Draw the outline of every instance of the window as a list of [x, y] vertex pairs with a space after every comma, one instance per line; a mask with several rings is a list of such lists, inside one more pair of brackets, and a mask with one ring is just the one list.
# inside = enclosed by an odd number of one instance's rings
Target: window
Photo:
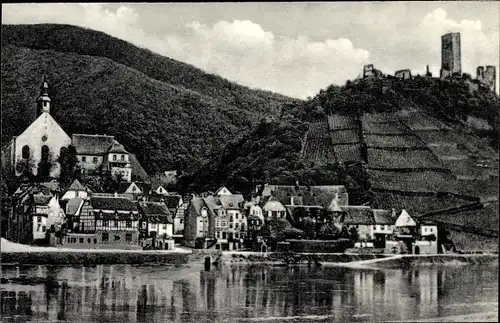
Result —
[[109, 221], [107, 220], [103, 220], [103, 226], [105, 227], [109, 226]]
[[216, 233], [216, 238], [219, 239], [220, 239], [220, 233], [218, 230]]
[[82, 162], [86, 162], [86, 156], [82, 156]]
[[38, 224], [37, 229], [37, 231], [41, 231], [41, 224]]
[[272, 215], [273, 217], [277, 217], [278, 216], [278, 212], [276, 211], [272, 211]]
[[222, 239], [226, 239], [226, 232], [222, 232]]
[[102, 240], [103, 242], [107, 242], [109, 237], [108, 233], [102, 233]]
[[38, 216], [37, 219], [37, 223], [41, 223], [42, 221], [41, 220], [41, 216]]
[[84, 243], [84, 238], [79, 238], [79, 243]]
[[49, 158], [49, 147], [46, 145], [45, 145], [41, 147], [41, 161], [43, 162], [47, 162]]
[[235, 238], [238, 239], [239, 237], [239, 232], [235, 232]]
[[427, 228], [424, 228], [424, 232], [427, 232]]
[[239, 223], [236, 223], [235, 225], [235, 229], [238, 229], [239, 227]]
[[166, 230], [167, 229], [167, 225], [165, 224], [163, 224], [163, 229]]
[[238, 219], [239, 217], [237, 212], [235, 215], [235, 219]]
[[90, 245], [91, 241], [91, 238], [88, 238], [87, 240], [87, 244], [88, 242]]
[[113, 161], [116, 161], [117, 160], [117, 156], [115, 155], [113, 155]]
[[125, 159], [125, 155], [121, 155], [121, 160], [124, 161]]
[[232, 222], [233, 222], [233, 218], [232, 214], [229, 218], [229, 221]]
[[42, 232], [45, 232], [46, 230], [46, 226], [42, 226]]
[[183, 224], [181, 223], [183, 223], [183, 219], [181, 218], [179, 221], [179, 223]]
[[116, 241], [120, 241], [120, 236], [119, 235], [115, 235], [114, 240]]
[[231, 228], [233, 228], [233, 224], [231, 222], [229, 225], [229, 228], [233, 229]]
[[25, 159], [29, 159], [30, 155], [30, 149], [28, 145], [24, 145], [26, 146], [23, 146], [22, 151], [22, 158]]
[[126, 240], [127, 242], [131, 242], [132, 240], [132, 234], [128, 233], [127, 235], [126, 233]]
[[96, 164], [98, 163], [98, 158], [97, 157], [93, 157], [93, 163]]
[[376, 225], [373, 225], [373, 230], [376, 230]]
[[114, 226], [117, 227], [118, 227], [118, 225], [119, 221], [117, 220], [114, 221]]
[[133, 227], [132, 226], [132, 221], [128, 220], [126, 223], [126, 227], [129, 228]]
[[97, 240], [98, 239], [94, 238], [94, 244], [97, 244]]

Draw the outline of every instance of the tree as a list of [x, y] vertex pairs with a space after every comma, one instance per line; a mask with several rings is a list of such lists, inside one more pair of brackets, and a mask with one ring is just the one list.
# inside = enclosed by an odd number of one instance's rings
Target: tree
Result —
[[316, 236], [316, 222], [310, 217], [304, 217], [300, 219], [300, 227], [304, 232], [306, 238], [309, 239], [314, 239]]
[[78, 161], [76, 152], [76, 148], [72, 145], [67, 146], [69, 147], [63, 147], [60, 152], [60, 157], [59, 155], [58, 161], [61, 167], [60, 175], [59, 179], [62, 187], [67, 187], [75, 179], [76, 175]]
[[340, 232], [338, 228], [332, 223], [328, 223], [323, 225], [322, 225], [319, 231], [319, 235], [320, 239], [329, 240], [335, 240], [339, 238]]

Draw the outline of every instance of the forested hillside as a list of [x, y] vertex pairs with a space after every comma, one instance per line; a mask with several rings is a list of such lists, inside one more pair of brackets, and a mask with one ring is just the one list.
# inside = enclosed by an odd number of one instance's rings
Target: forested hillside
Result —
[[[291, 185], [297, 180], [305, 185], [329, 183], [343, 184], [347, 186], [352, 204], [367, 203], [379, 208], [406, 208], [414, 214], [420, 214], [435, 210], [461, 206], [496, 197], [498, 193], [498, 117], [499, 99], [494, 93], [478, 86], [466, 76], [464, 78], [444, 80], [418, 77], [408, 81], [387, 77], [350, 81], [343, 87], [331, 86], [306, 103], [284, 109], [281, 121], [261, 123], [258, 129], [239, 141], [229, 144], [222, 158], [212, 163], [201, 173], [195, 173], [184, 183], [205, 183], [204, 188], [214, 188], [221, 184], [247, 193], [255, 183], [266, 181]], [[470, 125], [470, 118], [481, 121], [479, 127]], [[487, 223], [498, 221], [498, 217]]]
[[235, 138], [240, 138], [262, 118], [279, 116], [283, 104], [300, 101], [269, 92], [249, 89], [214, 75], [208, 74], [192, 66], [156, 54], [100, 32], [67, 25], [2, 25], [1, 89], [2, 99], [2, 145], [14, 135], [20, 134], [35, 118], [35, 101], [43, 74], [47, 71], [52, 101], [52, 113], [55, 118], [68, 133], [89, 133], [114, 135], [130, 151], [135, 154], [149, 173], [171, 169], [185, 170], [199, 168], [208, 158], [218, 155], [224, 143]]

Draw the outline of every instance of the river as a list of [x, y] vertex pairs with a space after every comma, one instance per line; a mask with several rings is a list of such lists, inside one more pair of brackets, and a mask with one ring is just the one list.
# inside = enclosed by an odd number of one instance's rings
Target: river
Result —
[[256, 265], [226, 265], [206, 271], [199, 265], [167, 266], [98, 265], [86, 267], [76, 266], [36, 266], [26, 267], [2, 266], [2, 277], [10, 278], [22, 275], [46, 278], [59, 282], [59, 286], [45, 282], [30, 285], [9, 283], [1, 285], [1, 322], [7, 322], [122, 322], [191, 322], [195, 323], [212, 322], [250, 322], [255, 321], [278, 322], [372, 322], [422, 319], [498, 311], [498, 266], [436, 266], [403, 270], [354, 269], [335, 267], [275, 267]]

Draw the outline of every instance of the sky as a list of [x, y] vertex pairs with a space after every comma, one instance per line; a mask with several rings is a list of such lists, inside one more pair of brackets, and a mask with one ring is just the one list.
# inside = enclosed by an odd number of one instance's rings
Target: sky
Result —
[[64, 23], [95, 29], [165, 56], [191, 64], [207, 72], [217, 74], [246, 86], [268, 90], [299, 98], [313, 96], [331, 84], [342, 85], [348, 80], [361, 76], [363, 64], [374, 64], [375, 68], [392, 75], [396, 70], [410, 68], [413, 74], [424, 74], [428, 64], [433, 75], [438, 76], [441, 63], [440, 44], [442, 35], [448, 32], [461, 32], [462, 71], [475, 77], [477, 65], [495, 65], [497, 70], [497, 92], [499, 73], [499, 54], [500, 2], [380, 2], [244, 3], [129, 3], [97, 4], [50, 3], [2, 4], [2, 24]]

